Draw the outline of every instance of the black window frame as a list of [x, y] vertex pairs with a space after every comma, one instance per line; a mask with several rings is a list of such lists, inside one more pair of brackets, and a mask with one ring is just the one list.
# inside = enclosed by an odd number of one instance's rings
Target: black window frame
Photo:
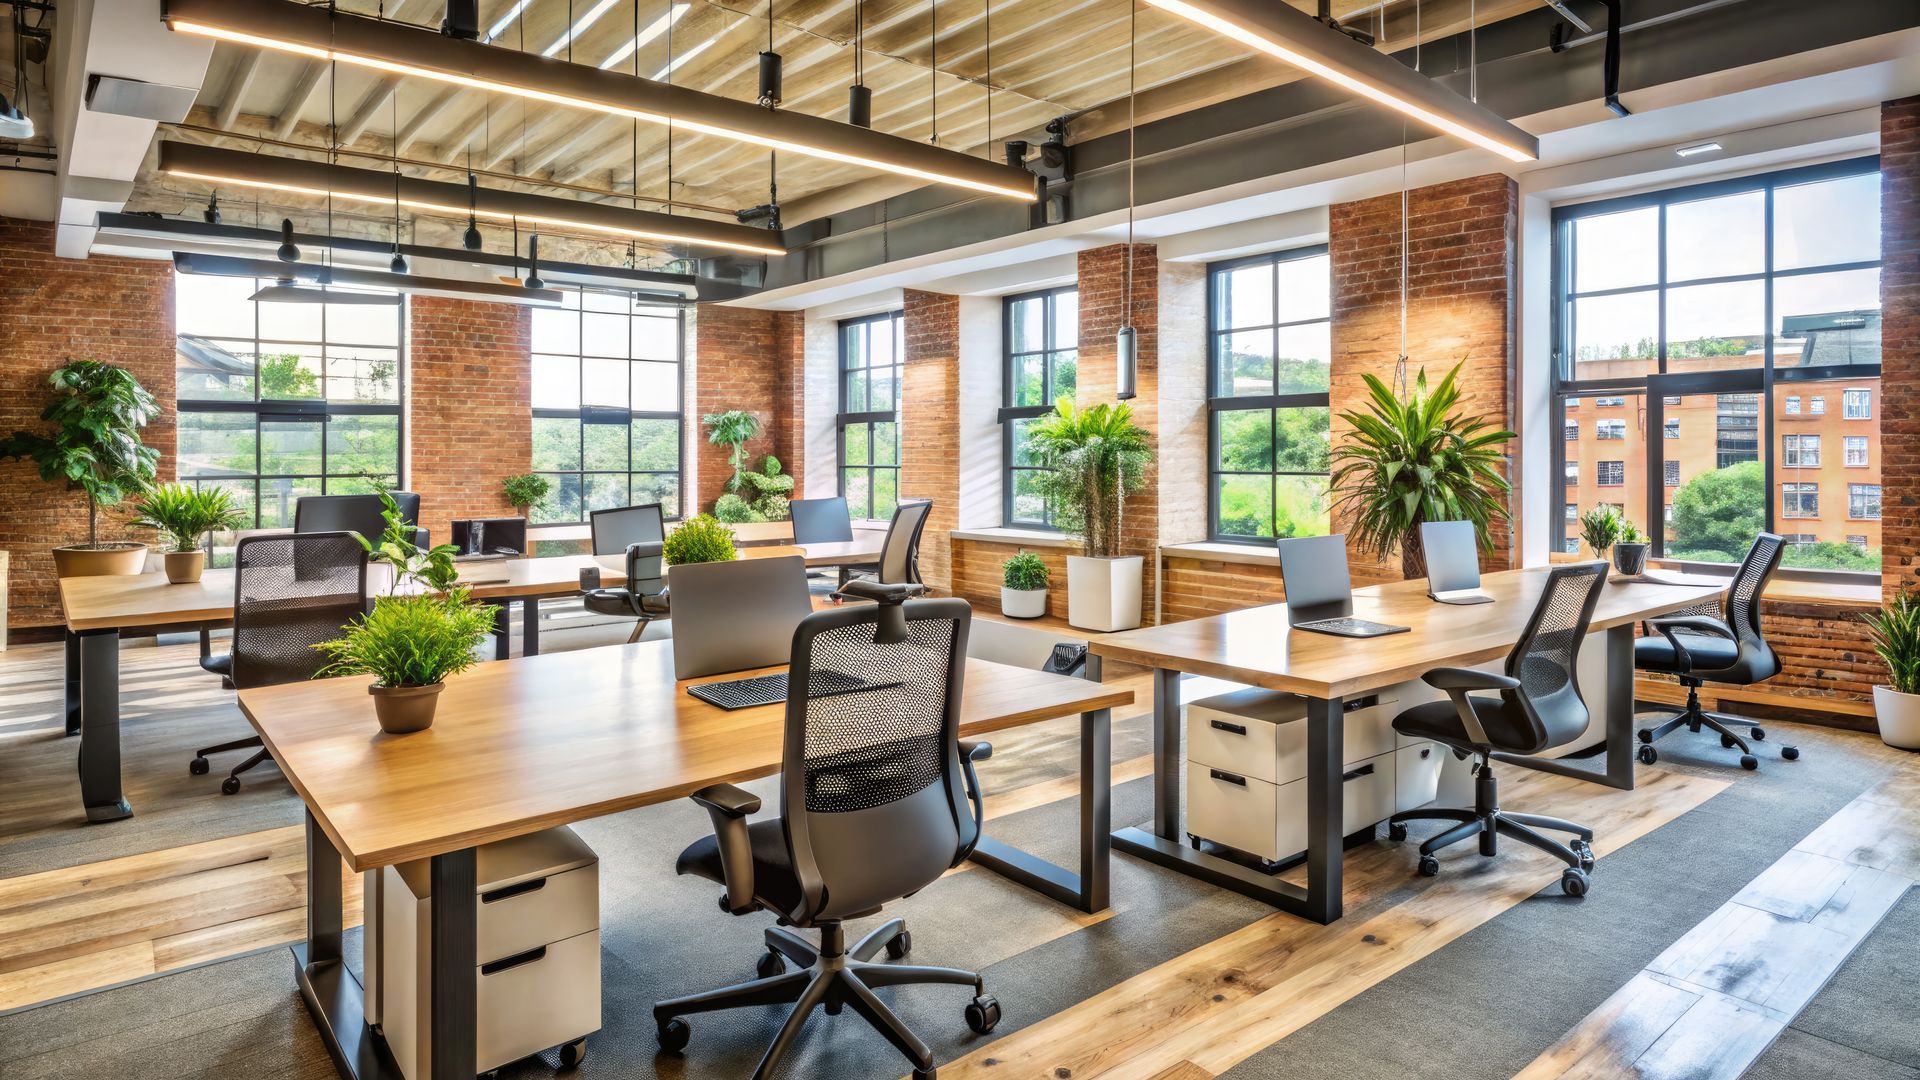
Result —
[[[902, 439], [902, 426], [899, 421], [899, 407], [904, 395], [905, 352], [904, 309], [894, 309], [865, 316], [841, 320], [837, 324], [836, 355], [837, 409], [835, 423], [835, 472], [836, 494], [848, 498], [846, 480], [849, 470], [864, 470], [867, 474], [867, 498], [864, 507], [855, 507], [849, 497], [849, 512], [855, 520], [885, 520], [875, 515], [876, 473], [892, 472], [895, 506], [904, 497], [900, 490]], [[873, 371], [877, 365], [865, 364], [858, 368], [849, 367], [848, 331], [889, 320], [893, 325], [895, 349], [892, 364], [894, 385], [893, 408], [882, 410], [849, 410], [849, 391], [854, 372]], [[867, 464], [848, 466], [845, 451], [848, 428], [866, 427]], [[875, 464], [875, 424], [892, 424], [894, 434], [893, 463], [888, 465]], [[871, 392], [861, 404], [871, 405]]]
[[[1018, 465], [1015, 433], [1020, 421], [1035, 419], [1051, 414], [1056, 406], [1055, 372], [1060, 353], [1075, 353], [1075, 386], [1078, 387], [1078, 360], [1077, 303], [1074, 342], [1071, 347], [1053, 348], [1058, 298], [1066, 294], [1078, 295], [1078, 283], [1008, 295], [1002, 300], [1002, 362], [1001, 366], [1002, 402], [997, 418], [1002, 430], [1002, 526], [1059, 532], [1059, 527], [1052, 519], [1052, 508], [1047, 504], [1041, 520], [1018, 518], [1015, 513], [1016, 478], [1018, 473], [1046, 471], [1038, 467]], [[1013, 339], [1013, 312], [1016, 305], [1037, 299], [1043, 300], [1042, 349], [1015, 352]], [[1042, 404], [1028, 406], [1013, 402], [1016, 362], [1037, 355], [1042, 357], [1043, 373]]]

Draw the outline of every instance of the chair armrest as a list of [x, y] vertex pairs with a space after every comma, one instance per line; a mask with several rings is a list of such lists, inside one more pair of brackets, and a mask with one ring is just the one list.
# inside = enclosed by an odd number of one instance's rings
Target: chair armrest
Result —
[[1738, 640], [1732, 629], [1719, 619], [1701, 615], [1676, 615], [1647, 620], [1647, 625], [1665, 637], [1674, 651], [1676, 666], [1682, 674], [1692, 672], [1691, 656], [1679, 636], [1682, 631], [1734, 641]]
[[1434, 688], [1449, 692], [1483, 690], [1512, 690], [1520, 688], [1520, 681], [1502, 674], [1467, 668], [1444, 667], [1428, 671], [1422, 677], [1423, 681]]
[[974, 740], [961, 740], [958, 744], [960, 761], [976, 828], [973, 841], [960, 851], [952, 865], [958, 866], [969, 857], [980, 836], [984, 835], [984, 810], [983, 789], [974, 766], [974, 762], [990, 758], [993, 749], [988, 742]]
[[752, 853], [746, 818], [761, 809], [761, 801], [756, 795], [730, 784], [722, 783], [703, 788], [690, 797], [708, 811], [719, 850], [726, 890], [721, 902], [724, 908], [736, 916], [757, 909]]

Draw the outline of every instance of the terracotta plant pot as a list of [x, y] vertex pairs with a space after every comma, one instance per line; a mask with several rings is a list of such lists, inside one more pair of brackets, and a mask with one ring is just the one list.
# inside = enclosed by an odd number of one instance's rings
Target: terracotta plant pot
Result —
[[67, 577], [121, 575], [136, 575], [144, 572], [148, 546], [142, 543], [118, 542], [91, 547], [86, 545], [70, 545], [53, 549], [57, 577]]
[[438, 696], [445, 683], [436, 683], [427, 686], [409, 687], [386, 687], [375, 685], [369, 687], [369, 693], [374, 699], [375, 711], [383, 731], [392, 734], [403, 734], [426, 730], [433, 721]]
[[198, 549], [190, 551], [168, 551], [163, 556], [165, 572], [169, 582], [173, 584], [197, 583], [201, 578], [206, 564], [206, 551]]

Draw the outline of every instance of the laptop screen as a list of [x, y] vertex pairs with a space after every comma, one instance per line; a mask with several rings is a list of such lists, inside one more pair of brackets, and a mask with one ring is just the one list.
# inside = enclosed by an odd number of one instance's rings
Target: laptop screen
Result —
[[1352, 615], [1351, 587], [1344, 534], [1332, 536], [1285, 538], [1276, 541], [1290, 625]]
[[1421, 537], [1427, 564], [1429, 592], [1436, 594], [1477, 589], [1480, 584], [1476, 538], [1473, 525], [1467, 521], [1422, 522]]

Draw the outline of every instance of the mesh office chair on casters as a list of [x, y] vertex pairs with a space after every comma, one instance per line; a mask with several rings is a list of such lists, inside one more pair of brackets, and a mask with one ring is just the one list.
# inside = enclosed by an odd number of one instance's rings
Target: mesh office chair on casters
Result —
[[[984, 1035], [999, 1023], [1000, 1009], [977, 974], [955, 969], [870, 962], [883, 949], [896, 960], [910, 951], [910, 939], [901, 920], [891, 920], [847, 948], [841, 924], [923, 889], [966, 858], [980, 836], [983, 804], [971, 761], [991, 753], [986, 744], [957, 741], [970, 607], [958, 599], [903, 601], [922, 587], [854, 582], [847, 593], [877, 602], [820, 611], [805, 618], [794, 635], [790, 666], [791, 685], [825, 669], [881, 683], [877, 689], [819, 697], [788, 697], [778, 816], [748, 823], [760, 799], [730, 784], [713, 785], [692, 796], [710, 813], [716, 834], [687, 848], [676, 869], [723, 884], [722, 908], [736, 915], [766, 908], [783, 925], [768, 928], [757, 981], [659, 1003], [654, 1011], [662, 1047], [677, 1053], [691, 1037], [684, 1015], [747, 1006], [793, 1002], [795, 1006], [752, 1075], [758, 1080], [770, 1076], [817, 1005], [833, 1015], [849, 1004], [912, 1062], [916, 1080], [932, 1080], [936, 1069], [930, 1051], [873, 992], [880, 987], [924, 983], [972, 986], [975, 996], [965, 1013], [970, 1028]], [[818, 929], [818, 947], [783, 927]], [[785, 971], [788, 960], [805, 970]]]
[[921, 583], [917, 562], [918, 547], [933, 504], [931, 500], [902, 500], [897, 505], [883, 543], [879, 561], [873, 564], [842, 567], [840, 581], [843, 586], [857, 573], [870, 573], [877, 582], [890, 584]]
[[[1540, 600], [1506, 662], [1504, 675], [1466, 668], [1440, 668], [1426, 673], [1422, 680], [1448, 694], [1449, 701], [1420, 704], [1397, 715], [1392, 726], [1404, 735], [1435, 741], [1477, 758], [1475, 807], [1469, 809], [1427, 808], [1397, 813], [1390, 818], [1389, 837], [1405, 840], [1407, 822], [1421, 820], [1453, 822], [1455, 826], [1420, 844], [1420, 873], [1436, 875], [1440, 867], [1434, 852], [1477, 835], [1482, 856], [1496, 855], [1498, 836], [1506, 836], [1545, 851], [1569, 865], [1562, 876], [1562, 890], [1573, 897], [1586, 894], [1592, 865], [1592, 829], [1556, 818], [1501, 811], [1490, 757], [1495, 751], [1531, 755], [1574, 741], [1588, 728], [1590, 716], [1577, 686], [1576, 660], [1608, 571], [1604, 562], [1559, 566], [1550, 572]], [[1566, 846], [1534, 830], [1540, 829], [1574, 833], [1577, 839]], [[1499, 697], [1473, 697], [1471, 691], [1498, 691]]]
[[584, 606], [599, 614], [637, 618], [629, 643], [637, 642], [645, 629], [654, 620], [670, 613], [669, 591], [665, 583], [663, 562], [664, 518], [660, 503], [591, 512], [590, 523], [594, 556], [625, 553], [626, 586], [588, 590], [581, 593]]
[[[311, 679], [328, 661], [313, 645], [339, 637], [344, 626], [365, 612], [367, 603], [367, 554], [352, 532], [342, 531], [246, 537], [236, 545], [234, 623], [230, 653], [202, 656], [202, 667], [221, 676], [225, 686], [239, 690]], [[240, 774], [271, 758], [258, 735], [199, 750], [189, 766], [194, 776], [210, 772], [209, 754], [259, 747], [258, 752], [232, 770], [221, 786], [224, 795], [239, 792]]]
[[[1635, 640], [1634, 661], [1637, 669], [1674, 675], [1687, 689], [1687, 704], [1663, 725], [1639, 730], [1639, 761], [1650, 765], [1659, 759], [1652, 743], [1684, 725], [1697, 734], [1704, 725], [1720, 734], [1722, 748], [1740, 748], [1742, 768], [1757, 769], [1758, 761], [1747, 743], [1727, 725], [1750, 722], [1702, 710], [1697, 690], [1706, 681], [1743, 685], [1757, 684], [1780, 672], [1780, 661], [1762, 635], [1760, 600], [1784, 553], [1784, 540], [1780, 535], [1762, 533], [1756, 538], [1719, 603], [1708, 605], [1706, 611], [1685, 612], [1647, 620], [1647, 635]], [[1781, 747], [1781, 756], [1788, 761], [1799, 758], [1797, 746]], [[1747, 733], [1755, 742], [1765, 739], [1764, 729], [1753, 724]]]

